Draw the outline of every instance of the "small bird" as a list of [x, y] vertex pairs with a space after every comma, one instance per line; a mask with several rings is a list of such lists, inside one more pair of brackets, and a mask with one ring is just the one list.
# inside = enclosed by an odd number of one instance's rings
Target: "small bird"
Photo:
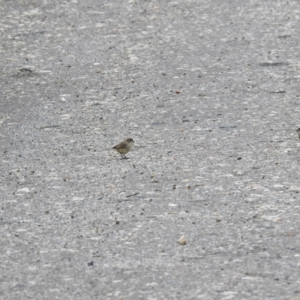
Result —
[[295, 131], [297, 131], [299, 140], [300, 140], [300, 128], [299, 128]]
[[113, 147], [113, 149], [117, 151], [117, 152], [121, 154], [121, 156], [123, 159], [127, 159], [128, 158], [124, 155], [126, 154], [130, 151], [132, 150], [134, 144], [134, 140], [131, 138], [127, 138], [122, 142]]

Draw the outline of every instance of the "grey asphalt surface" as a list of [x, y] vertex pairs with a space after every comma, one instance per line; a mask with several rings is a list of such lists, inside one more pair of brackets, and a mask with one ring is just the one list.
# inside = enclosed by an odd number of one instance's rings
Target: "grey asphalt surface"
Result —
[[[300, 101], [300, 1], [218, 0], [163, 1], [29, 0], [0, 0], [0, 63], [1, 69], [0, 92], [0, 299], [296, 299], [300, 299], [300, 212], [299, 179], [300, 143], [295, 130], [299, 127]], [[135, 139], [135, 148], [124, 161], [110, 148], [127, 137]], [[180, 245], [176, 242], [182, 235], [187, 239], [187, 245]]]

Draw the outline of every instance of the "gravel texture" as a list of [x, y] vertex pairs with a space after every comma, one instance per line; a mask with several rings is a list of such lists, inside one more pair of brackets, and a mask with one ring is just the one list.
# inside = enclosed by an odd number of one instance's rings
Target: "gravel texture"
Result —
[[[184, 1], [110, 0], [0, 0], [0, 199], [0, 299], [160, 299], [300, 299], [300, 190], [299, 179], [300, 143], [295, 130], [299, 127], [300, 17], [300, 1], [266, 0], [188, 0]], [[127, 137], [135, 139], [135, 148], [125, 161], [110, 148]]]

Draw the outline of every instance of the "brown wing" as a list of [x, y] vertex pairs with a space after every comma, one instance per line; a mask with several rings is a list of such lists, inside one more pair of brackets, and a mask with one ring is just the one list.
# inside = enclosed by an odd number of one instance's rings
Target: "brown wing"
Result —
[[114, 149], [118, 149], [126, 147], [128, 145], [124, 142], [122, 142], [117, 145], [112, 148]]

